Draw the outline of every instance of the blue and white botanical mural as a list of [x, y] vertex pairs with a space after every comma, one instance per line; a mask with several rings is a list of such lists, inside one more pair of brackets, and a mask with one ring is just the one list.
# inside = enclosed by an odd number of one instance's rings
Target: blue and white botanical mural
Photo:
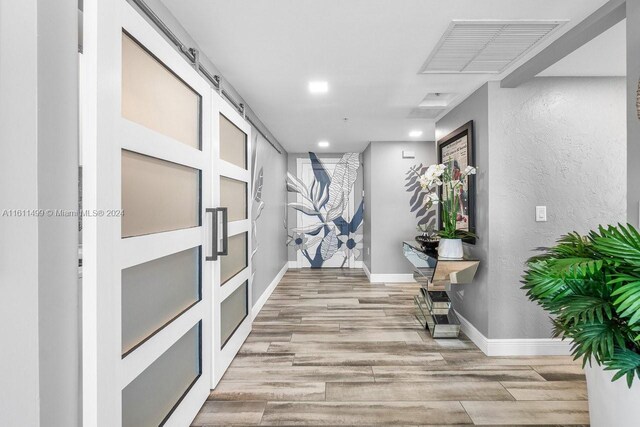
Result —
[[297, 227], [289, 229], [287, 244], [299, 251], [313, 268], [322, 267], [325, 262], [337, 256], [341, 267], [346, 266], [351, 256], [355, 260], [360, 255], [362, 235], [357, 233], [362, 224], [364, 202], [362, 200], [351, 217], [349, 214], [350, 198], [354, 196], [352, 192], [360, 164], [359, 153], [345, 153], [336, 164], [332, 174], [315, 153], [310, 152], [309, 157], [313, 172], [312, 182], [305, 182], [300, 178], [287, 172], [287, 191], [298, 194], [298, 200], [287, 205], [309, 218]]

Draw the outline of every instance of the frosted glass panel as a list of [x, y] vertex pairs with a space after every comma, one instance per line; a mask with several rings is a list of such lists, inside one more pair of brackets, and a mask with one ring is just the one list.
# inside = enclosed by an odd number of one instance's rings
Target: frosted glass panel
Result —
[[247, 170], [247, 135], [243, 132], [224, 116], [220, 114], [220, 157], [221, 159]]
[[220, 266], [221, 284], [224, 284], [231, 278], [248, 266], [247, 245], [247, 233], [242, 233], [228, 237], [228, 255], [221, 257]]
[[123, 32], [122, 39], [122, 89], [121, 112], [123, 117], [155, 131], [175, 139], [191, 147], [200, 148], [200, 109], [201, 97], [153, 56], [128, 35]]
[[247, 184], [244, 182], [221, 176], [220, 179], [220, 203], [222, 207], [228, 207], [228, 220], [229, 222], [247, 219]]
[[233, 334], [235, 330], [246, 317], [248, 313], [248, 289], [247, 282], [244, 282], [241, 286], [228, 296], [221, 304], [221, 342], [223, 347]]
[[200, 226], [200, 171], [195, 169], [129, 151], [122, 150], [122, 207], [123, 211], [122, 224], [122, 237], [128, 237]]
[[201, 374], [200, 335], [201, 337], [200, 324], [197, 324], [191, 329], [148, 367], [122, 391], [122, 427], [156, 427], [162, 424], [182, 397]]
[[200, 247], [196, 247], [122, 270], [122, 353], [125, 354], [184, 311], [200, 299]]

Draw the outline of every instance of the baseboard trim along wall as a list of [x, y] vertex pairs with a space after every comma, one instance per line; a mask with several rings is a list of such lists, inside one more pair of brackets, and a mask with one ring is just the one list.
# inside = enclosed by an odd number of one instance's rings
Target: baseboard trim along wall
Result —
[[369, 280], [370, 283], [414, 283], [415, 281], [412, 274], [372, 274], [363, 262], [362, 267]]
[[570, 349], [572, 342], [568, 340], [563, 341], [557, 338], [527, 339], [490, 339], [486, 337], [465, 318], [456, 311], [461, 324], [461, 330], [488, 356], [532, 356], [555, 355], [571, 355]]
[[[360, 261], [356, 260], [355, 262], [354, 260], [354, 264], [353, 268], [355, 269], [358, 269], [363, 268], [364, 264], [363, 261]], [[288, 268], [293, 269], [297, 269], [298, 267], [297, 261], [288, 261]]]
[[291, 262], [287, 262], [282, 268], [275, 277], [252, 308], [251, 312], [252, 320], [254, 320], [257, 316], [266, 302], [273, 292], [287, 271], [290, 267]]

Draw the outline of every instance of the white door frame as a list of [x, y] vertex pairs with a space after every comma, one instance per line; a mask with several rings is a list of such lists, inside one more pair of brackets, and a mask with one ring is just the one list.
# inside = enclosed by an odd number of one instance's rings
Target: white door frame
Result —
[[[302, 175], [304, 165], [311, 165], [311, 159], [307, 157], [298, 157], [296, 163], [297, 178], [302, 179]], [[304, 268], [309, 267], [308, 262], [299, 249], [296, 253], [297, 268]], [[347, 211], [349, 219], [351, 219], [355, 212], [354, 192], [352, 187], [351, 197], [349, 197], [348, 209]], [[340, 157], [317, 157], [324, 164], [329, 164], [334, 165], [338, 164], [341, 159]], [[355, 268], [355, 259], [352, 253], [349, 256], [346, 268]], [[300, 227], [302, 226], [304, 214], [297, 210], [297, 226]], [[299, 193], [297, 195], [297, 202], [301, 204], [305, 201]]]
[[[85, 216], [83, 223], [82, 347], [83, 355], [83, 425], [113, 427], [122, 424], [122, 390], [195, 325], [201, 321], [201, 373], [167, 418], [165, 425], [185, 426], [191, 422], [211, 390], [211, 287], [211, 264], [204, 261], [210, 249], [205, 237], [207, 233], [205, 208], [211, 205], [209, 166], [211, 139], [211, 89], [202, 77], [124, 0], [84, 2], [84, 47], [86, 108], [83, 117], [83, 210], [88, 211], [121, 211], [121, 150], [125, 149], [202, 170], [201, 205], [201, 226], [188, 229], [157, 233], [139, 237], [121, 238], [121, 218]], [[202, 134], [202, 151], [191, 147], [121, 117], [121, 42], [123, 28], [201, 96]], [[125, 268], [197, 246], [201, 247], [201, 300], [159, 330], [126, 356], [121, 357], [121, 271]]]
[[[213, 354], [212, 389], [216, 386], [251, 331], [252, 325], [251, 313], [252, 301], [251, 256], [252, 251], [251, 230], [252, 188], [250, 155], [252, 147], [251, 126], [239, 113], [216, 92], [212, 90], [212, 108], [211, 133], [213, 137], [212, 200], [213, 206], [220, 207], [220, 175], [247, 183], [247, 219], [228, 223], [228, 237], [247, 232], [247, 267], [238, 273], [222, 286], [220, 278], [220, 268], [214, 268], [213, 279], [212, 319], [213, 329]], [[246, 169], [220, 159], [220, 135], [219, 118], [221, 114], [247, 135], [246, 156]], [[247, 296], [247, 315], [222, 348], [221, 325], [221, 303], [246, 281], [248, 285]], [[219, 267], [219, 258], [214, 264]]]

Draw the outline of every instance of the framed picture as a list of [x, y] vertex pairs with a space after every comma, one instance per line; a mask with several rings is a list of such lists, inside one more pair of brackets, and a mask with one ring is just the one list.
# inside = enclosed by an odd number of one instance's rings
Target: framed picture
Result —
[[[452, 175], [455, 179], [456, 174], [460, 174], [469, 165], [475, 166], [473, 128], [473, 121], [470, 121], [444, 137], [437, 141], [437, 151], [438, 163], [447, 165], [452, 171]], [[465, 184], [460, 190], [460, 207], [457, 220], [457, 229], [475, 233], [475, 175], [469, 175], [466, 180]], [[442, 229], [442, 204], [439, 204], [438, 227]], [[466, 238], [463, 240], [467, 243], [475, 244], [475, 238]], [[442, 191], [440, 186], [439, 195], [440, 199], [443, 199]]]

